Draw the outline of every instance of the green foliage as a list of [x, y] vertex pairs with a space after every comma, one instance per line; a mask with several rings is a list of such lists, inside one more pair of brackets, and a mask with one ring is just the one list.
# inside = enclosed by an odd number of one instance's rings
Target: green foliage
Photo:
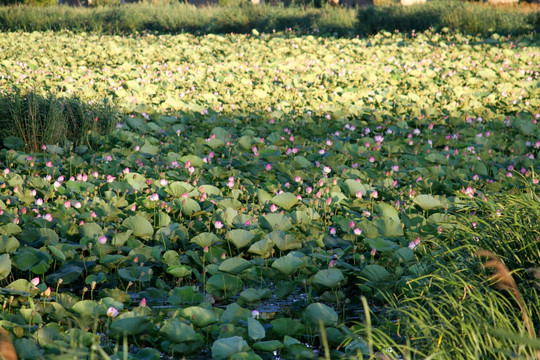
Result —
[[24, 93], [17, 90], [1, 94], [0, 99], [0, 141], [12, 137], [22, 139], [25, 148], [32, 152], [40, 152], [43, 145], [53, 145], [57, 144], [64, 145], [68, 141], [76, 145], [85, 145], [96, 146], [96, 138], [100, 135], [108, 134], [115, 126], [117, 119], [117, 113], [107, 101], [95, 104], [89, 104], [76, 97], [59, 97], [52, 94], [42, 95], [34, 91]]
[[419, 6], [412, 6], [406, 7], [389, 5], [385, 6], [364, 8], [358, 11], [357, 31], [362, 34], [371, 34], [381, 31], [390, 31], [398, 30], [402, 32], [416, 31], [420, 32], [430, 29], [442, 30], [447, 29], [472, 34], [488, 34], [492, 33], [507, 34], [525, 33], [534, 30], [539, 30], [539, 21], [540, 13], [537, 8], [524, 6], [505, 6], [499, 7], [459, 0], [434, 0]]
[[414, 30], [418, 32], [431, 28], [438, 30], [445, 28], [471, 34], [485, 33], [514, 34], [538, 30], [540, 13], [535, 7], [523, 5], [511, 7], [496, 7], [466, 1], [450, 0], [440, 0], [430, 1], [421, 6], [404, 7], [393, 4], [374, 7], [361, 7], [356, 10], [339, 7], [324, 6], [320, 8], [260, 5], [254, 6], [245, 2], [239, 3], [235, 0], [222, 0], [219, 7], [208, 7], [200, 8], [182, 3], [177, 3], [154, 5], [146, 3], [104, 7], [101, 5], [118, 5], [118, 0], [92, 0], [89, 4], [91, 8], [76, 8], [61, 6], [53, 6], [39, 9], [29, 6], [5, 7], [0, 9], [0, 29], [4, 31], [27, 31], [68, 30], [82, 32], [94, 32], [123, 34], [142, 32], [177, 33], [190, 32], [198, 34], [251, 33], [254, 28], [260, 33], [269, 33], [291, 29], [297, 32], [339, 35], [372, 35], [382, 30], [408, 32]]
[[[477, 37], [453, 32], [402, 34], [385, 32], [365, 38], [298, 36], [288, 33], [240, 35], [111, 35], [63, 32], [0, 33], [2, 51], [0, 92], [7, 94], [15, 87], [51, 90], [58, 100], [70, 92], [80, 96], [81, 106], [89, 100], [111, 98], [124, 114], [114, 130], [88, 139], [93, 147], [60, 142], [33, 153], [23, 138], [7, 132], [0, 154], [0, 300], [4, 305], [1, 325], [17, 338], [15, 345], [21, 358], [136, 358], [140, 359], [208, 357], [225, 359], [316, 358], [315, 349], [327, 358], [391, 357], [409, 359], [532, 358], [539, 343], [534, 334], [539, 327], [539, 177], [540, 102], [536, 61], [537, 35]], [[480, 257], [482, 248], [500, 255], [516, 282], [500, 277], [502, 265]], [[22, 96], [20, 112], [46, 126]], [[68, 127], [50, 127], [53, 132], [69, 132]]]

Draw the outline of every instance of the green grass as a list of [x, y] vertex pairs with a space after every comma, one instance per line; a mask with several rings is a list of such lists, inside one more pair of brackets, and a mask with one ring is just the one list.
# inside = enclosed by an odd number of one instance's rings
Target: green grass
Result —
[[526, 33], [539, 28], [539, 15], [538, 6], [526, 5], [499, 7], [460, 1], [432, 1], [423, 6], [404, 7], [395, 5], [375, 7], [364, 7], [357, 10], [324, 6], [320, 8], [297, 6], [288, 7], [263, 5], [254, 7], [249, 4], [237, 6], [213, 7], [197, 8], [191, 5], [179, 4], [152, 5], [148, 4], [85, 8], [75, 8], [64, 6], [37, 7], [23, 6], [0, 7], [0, 29], [4, 31], [33, 31], [64, 30], [122, 34], [149, 31], [164, 33], [192, 32], [198, 34], [223, 33], [249, 33], [254, 29], [263, 32], [283, 31], [291, 28], [297, 32], [306, 33], [310, 32], [351, 36], [356, 35], [364, 36], [374, 34], [382, 30], [393, 31], [422, 31], [430, 28], [441, 29], [446, 28], [471, 34], [496, 32], [502, 34]]
[[[534, 269], [540, 267], [538, 223], [540, 219], [539, 190], [517, 179], [516, 189], [507, 193], [495, 193], [484, 200], [480, 199], [471, 202], [457, 219], [454, 230], [447, 233], [425, 247], [425, 273], [409, 280], [403, 287], [401, 293], [384, 294], [383, 309], [375, 313], [374, 346], [390, 356], [397, 354], [405, 358], [495, 359], [535, 359], [540, 346], [536, 335], [539, 331], [540, 312], [537, 305], [540, 301], [539, 284]], [[518, 285], [515, 290], [501, 286], [502, 282], [495, 281], [492, 274], [500, 272], [482, 267], [483, 260], [474, 254], [480, 249], [488, 249], [501, 257]], [[355, 335], [349, 336], [349, 342], [368, 333], [365, 324], [358, 324], [353, 330]], [[526, 316], [522, 316], [518, 297], [523, 297]], [[527, 329], [528, 318], [536, 329]]]
[[91, 145], [91, 137], [95, 134], [106, 134], [112, 131], [118, 118], [114, 109], [108, 102], [100, 102], [93, 104], [86, 103], [76, 97], [67, 98], [63, 97], [57, 97], [51, 94], [41, 95], [34, 92], [21, 93], [20, 91], [5, 93], [0, 96], [0, 142], [10, 137], [18, 137], [23, 143], [8, 141], [8, 145], [15, 148], [24, 147], [26, 151], [39, 152], [43, 144], [51, 144], [63, 145], [70, 142], [76, 145], [84, 144]]

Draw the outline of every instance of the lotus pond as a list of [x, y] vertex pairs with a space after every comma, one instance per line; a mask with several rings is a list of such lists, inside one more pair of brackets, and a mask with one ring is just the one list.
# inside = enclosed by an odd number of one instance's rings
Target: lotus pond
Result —
[[217, 36], [143, 34], [111, 36], [62, 32], [0, 33], [0, 89], [6, 93], [16, 88], [78, 96], [91, 103], [107, 98], [121, 110], [115, 130], [105, 137], [92, 132], [85, 143], [43, 144], [41, 153], [30, 153], [16, 136], [6, 137], [0, 155], [0, 297], [3, 308], [0, 324], [12, 334], [20, 358], [72, 359], [77, 358], [159, 359], [164, 358], [263, 359], [365, 358], [530, 358], [540, 346], [525, 326], [517, 303], [509, 292], [494, 288], [474, 251], [487, 248], [502, 257], [516, 279], [534, 329], [540, 330], [538, 302], [539, 230], [540, 106], [538, 36], [482, 38], [443, 32], [384, 33], [368, 38], [336, 38], [288, 33]]

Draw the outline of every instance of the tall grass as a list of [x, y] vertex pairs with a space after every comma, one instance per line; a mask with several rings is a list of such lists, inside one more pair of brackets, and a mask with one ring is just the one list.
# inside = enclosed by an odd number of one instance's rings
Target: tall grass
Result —
[[[540, 255], [539, 251], [540, 241], [540, 188], [530, 182], [530, 177], [528, 181], [518, 178], [513, 186], [505, 191], [485, 198], [471, 199], [458, 218], [455, 231], [437, 239], [438, 243], [427, 248], [421, 260], [427, 271], [424, 275], [410, 278], [400, 292], [386, 295], [381, 311], [373, 314], [373, 346], [388, 358], [421, 359], [427, 358], [444, 359], [540, 359], [540, 339], [536, 338], [540, 328]], [[358, 336], [365, 336], [367, 330], [365, 324], [358, 324], [350, 338], [351, 342]]]
[[429, 28], [440, 29], [446, 28], [470, 34], [497, 32], [501, 34], [526, 33], [539, 28], [539, 5], [521, 5], [498, 7], [455, 0], [437, 0], [421, 5], [407, 7], [391, 5], [353, 9], [325, 6], [319, 8], [300, 6], [278, 6], [245, 4], [234, 6], [196, 8], [195, 6], [179, 3], [157, 5], [147, 4], [134, 4], [119, 6], [84, 8], [76, 8], [65, 6], [54, 6], [43, 8], [23, 6], [0, 7], [0, 31], [55, 31], [64, 30], [122, 34], [149, 31], [164, 33], [191, 32], [197, 34], [222, 33], [249, 33], [254, 29], [263, 32], [283, 31], [290, 28], [302, 33], [316, 32], [323, 34], [346, 36], [374, 34], [382, 30], [421, 31]]
[[118, 115], [112, 106], [105, 101], [95, 104], [86, 103], [76, 97], [65, 98], [55, 96], [51, 94], [43, 95], [34, 92], [22, 93], [18, 91], [0, 95], [0, 142], [11, 136], [21, 139], [26, 151], [39, 152], [43, 145], [53, 144], [64, 145], [67, 141], [77, 144], [86, 144], [91, 145], [91, 139], [93, 135], [106, 134], [113, 130], [118, 119]]

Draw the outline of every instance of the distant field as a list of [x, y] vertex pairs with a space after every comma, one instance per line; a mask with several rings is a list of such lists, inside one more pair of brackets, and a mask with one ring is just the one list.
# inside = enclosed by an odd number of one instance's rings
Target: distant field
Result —
[[[445, 31], [437, 32], [379, 33], [371, 37], [334, 38], [288, 32], [217, 35], [96, 34], [61, 31], [0, 33], [0, 141], [0, 298], [4, 306], [0, 324], [12, 334], [20, 358], [125, 358], [304, 359], [404, 358], [479, 359], [533, 358], [540, 347], [536, 333], [540, 327], [539, 295], [540, 217], [540, 132], [539, 41], [536, 34], [480, 37]], [[474, 254], [482, 248], [501, 256], [505, 265], [491, 261], [500, 277], [511, 271], [516, 283], [493, 285], [492, 271], [481, 266], [488, 258]], [[82, 119], [80, 134], [68, 133], [66, 119]], [[50, 129], [65, 135], [51, 144], [44, 140]], [[37, 148], [31, 151], [28, 139], [36, 139]]]

